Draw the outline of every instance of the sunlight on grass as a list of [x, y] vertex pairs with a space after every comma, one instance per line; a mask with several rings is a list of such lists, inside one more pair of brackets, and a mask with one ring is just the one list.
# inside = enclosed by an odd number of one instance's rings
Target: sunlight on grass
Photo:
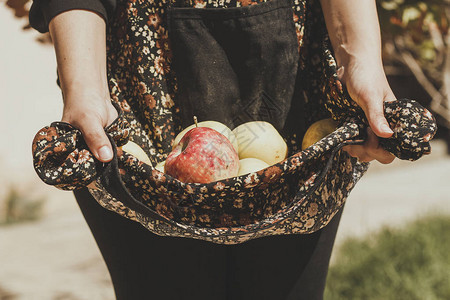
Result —
[[335, 264], [330, 267], [325, 294], [325, 300], [356, 300], [360, 299], [369, 300], [381, 299], [386, 300], [435, 300], [450, 299], [450, 216], [430, 216], [408, 224], [401, 229], [385, 229], [376, 234], [364, 239], [350, 239], [344, 242], [340, 248]]

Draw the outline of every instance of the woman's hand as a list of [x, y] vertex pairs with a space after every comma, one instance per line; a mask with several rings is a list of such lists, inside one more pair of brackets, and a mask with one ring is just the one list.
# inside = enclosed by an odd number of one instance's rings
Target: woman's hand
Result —
[[113, 158], [112, 147], [103, 129], [117, 117], [117, 112], [111, 103], [106, 72], [106, 27], [103, 18], [91, 11], [79, 10], [70, 10], [57, 15], [49, 22], [49, 30], [54, 43], [58, 67], [58, 73], [63, 93], [64, 105], [62, 120], [71, 124], [81, 130], [88, 147], [97, 159], [103, 162], [109, 161]]
[[84, 139], [87, 145], [96, 158], [103, 162], [106, 162], [111, 160], [113, 156], [111, 145], [109, 140], [105, 133], [104, 128], [112, 123], [117, 117], [117, 111], [111, 103], [110, 98], [102, 97], [98, 95], [88, 93], [80, 90], [77, 94], [67, 95], [64, 101], [65, 103], [63, 112], [62, 121], [72, 124], [75, 127], [81, 130]]
[[338, 71], [339, 78], [346, 86], [351, 97], [364, 111], [370, 127], [367, 130], [368, 139], [364, 145], [353, 145], [344, 147], [344, 150], [352, 156], [357, 157], [359, 161], [366, 162], [376, 160], [384, 164], [390, 163], [394, 160], [395, 156], [381, 147], [378, 142], [378, 137], [389, 138], [393, 133], [384, 116], [383, 105], [383, 101], [392, 101], [396, 99], [387, 81], [382, 65], [372, 65], [369, 59], [360, 61], [352, 61], [347, 67], [341, 67]]
[[384, 116], [383, 102], [395, 100], [394, 96], [384, 73], [381, 54], [381, 40], [375, 0], [321, 0], [324, 16], [338, 66], [338, 75], [340, 79], [346, 86], [351, 97], [364, 111], [369, 122], [368, 139], [364, 145], [354, 145], [343, 148], [352, 156], [357, 157], [360, 161], [367, 162], [373, 160], [377, 160], [382, 163], [389, 163], [394, 160], [394, 156], [380, 147], [378, 137], [388, 138], [393, 134]]

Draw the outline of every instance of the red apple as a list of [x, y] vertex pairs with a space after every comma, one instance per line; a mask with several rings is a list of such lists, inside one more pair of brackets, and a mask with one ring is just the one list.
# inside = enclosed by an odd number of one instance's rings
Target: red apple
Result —
[[239, 169], [239, 158], [238, 154], [228, 138], [216, 130], [206, 127], [197, 127], [188, 131], [174, 148], [167, 158], [165, 165], [164, 172], [174, 177], [183, 182], [190, 183], [206, 183], [236, 176]]

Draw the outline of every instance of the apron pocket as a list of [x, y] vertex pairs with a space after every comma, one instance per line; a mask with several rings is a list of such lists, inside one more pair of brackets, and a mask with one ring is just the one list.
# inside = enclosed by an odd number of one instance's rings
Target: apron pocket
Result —
[[292, 101], [299, 57], [291, 0], [276, 0], [249, 6], [221, 9], [211, 8], [202, 9], [196, 8], [173, 7], [168, 10], [169, 36], [173, 53], [173, 69], [177, 77], [178, 89], [175, 100], [180, 108], [183, 128], [193, 123], [192, 119], [195, 114], [200, 121], [215, 120], [223, 123], [232, 128], [249, 121], [260, 120], [270, 122], [280, 131], [283, 127]]

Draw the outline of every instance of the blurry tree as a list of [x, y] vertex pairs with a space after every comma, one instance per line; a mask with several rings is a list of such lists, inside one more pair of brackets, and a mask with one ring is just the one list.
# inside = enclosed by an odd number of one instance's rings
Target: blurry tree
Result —
[[439, 125], [450, 129], [450, 34], [449, 30], [450, 0], [429, 0], [425, 1], [413, 0], [377, 0], [378, 11], [382, 30], [384, 64], [388, 74], [397, 72], [406, 71], [413, 75], [426, 93], [430, 96], [431, 102], [428, 107], [437, 115]]
[[[31, 4], [31, 0], [7, 0], [5, 4], [6, 4], [6, 6], [13, 10], [14, 14], [16, 17], [21, 19], [25, 18], [27, 19], [27, 23], [26, 24], [23, 28], [25, 30], [31, 29], [31, 27], [28, 21], [29, 8]], [[42, 43], [51, 43], [51, 39], [49, 34], [48, 33], [40, 35], [36, 40]]]
[[28, 16], [28, 13], [29, 11], [27, 7], [27, 2], [29, 2], [29, 0], [9, 0], [5, 2], [7, 6], [14, 10], [14, 13], [16, 17], [20, 18]]

